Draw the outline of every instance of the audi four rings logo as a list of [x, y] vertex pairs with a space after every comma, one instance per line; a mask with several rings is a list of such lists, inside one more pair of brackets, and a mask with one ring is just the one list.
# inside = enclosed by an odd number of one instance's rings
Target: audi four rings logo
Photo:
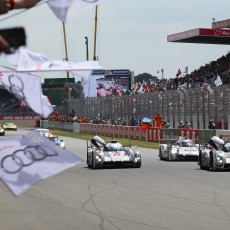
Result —
[[19, 76], [11, 75], [9, 77], [9, 82], [10, 86], [9, 89], [10, 91], [15, 97], [24, 102], [27, 104], [27, 99], [24, 93], [24, 84], [22, 80]]
[[[44, 160], [45, 158], [54, 156], [58, 156], [58, 153], [55, 151], [50, 149], [46, 149], [48, 148], [44, 146], [28, 146], [23, 149], [19, 149], [15, 151], [10, 155], [7, 155], [1, 159], [1, 167], [4, 172], [8, 174], [15, 174], [21, 171], [24, 167], [29, 166], [38, 161]], [[49, 153], [46, 151], [49, 150]]]

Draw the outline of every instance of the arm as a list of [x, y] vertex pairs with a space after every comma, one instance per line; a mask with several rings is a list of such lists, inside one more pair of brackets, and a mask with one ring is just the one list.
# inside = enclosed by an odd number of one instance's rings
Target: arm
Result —
[[30, 8], [37, 4], [40, 0], [0, 0], [0, 15], [3, 14], [7, 13], [9, 10], [25, 8]]
[[11, 53], [10, 48], [10, 46], [8, 42], [0, 35], [0, 52], [3, 51], [3, 52], [8, 54]]
[[[14, 1], [14, 5], [13, 9], [29, 8], [30, 8], [37, 4], [40, 0], [13, 0]], [[12, 0], [8, 0], [11, 1], [12, 1]]]

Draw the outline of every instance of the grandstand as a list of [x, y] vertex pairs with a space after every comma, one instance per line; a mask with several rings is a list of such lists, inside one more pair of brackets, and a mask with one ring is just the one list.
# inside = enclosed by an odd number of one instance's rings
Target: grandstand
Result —
[[10, 93], [2, 86], [0, 86], [0, 96], [1, 94], [0, 101], [0, 115], [8, 116], [9, 114], [10, 116], [15, 115], [19, 116], [22, 115], [35, 115], [35, 113], [29, 108], [21, 108], [20, 105], [20, 101], [16, 98]]

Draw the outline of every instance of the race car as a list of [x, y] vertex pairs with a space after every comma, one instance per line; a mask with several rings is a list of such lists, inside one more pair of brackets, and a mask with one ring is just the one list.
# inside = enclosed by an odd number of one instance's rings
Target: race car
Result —
[[161, 140], [161, 143], [159, 149], [159, 156], [160, 160], [177, 160], [184, 159], [197, 160], [199, 155], [199, 145], [195, 143], [196, 142], [192, 139], [185, 137], [179, 137], [179, 139], [177, 140]]
[[17, 131], [17, 125], [13, 123], [4, 123], [2, 127], [3, 127], [4, 130], [12, 130]]
[[124, 165], [130, 166], [128, 165], [133, 166], [139, 168], [141, 167], [141, 155], [138, 148], [136, 147], [124, 147], [122, 144], [115, 140], [112, 140], [107, 143], [101, 138], [98, 136], [94, 136], [91, 141], [87, 141], [87, 160], [86, 162], [88, 166], [89, 167], [94, 169], [99, 167], [110, 166], [126, 166]]
[[49, 129], [41, 128], [37, 128], [39, 129], [35, 129], [34, 131], [39, 133], [41, 135], [47, 137], [50, 135], [50, 130]]
[[200, 167], [200, 169], [209, 169], [213, 171], [228, 169], [230, 169], [230, 142], [228, 142], [224, 143], [224, 141], [218, 137], [214, 135], [209, 141], [209, 143], [205, 144], [204, 145], [200, 147], [198, 162], [198, 164]]
[[37, 128], [39, 129], [35, 129], [34, 131], [39, 133], [41, 135], [46, 137], [50, 140], [56, 143], [56, 145], [57, 145], [64, 149], [66, 148], [66, 145], [64, 140], [59, 140], [59, 137], [52, 132], [51, 133], [49, 129], [41, 128]]
[[0, 125], [0, 136], [5, 136], [5, 131], [1, 124]]

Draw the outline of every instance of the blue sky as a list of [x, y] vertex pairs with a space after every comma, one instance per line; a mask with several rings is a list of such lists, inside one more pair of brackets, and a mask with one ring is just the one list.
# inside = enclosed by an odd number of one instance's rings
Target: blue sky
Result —
[[[179, 68], [183, 71], [186, 66], [188, 66], [189, 73], [194, 70], [205, 64], [215, 60], [222, 56], [227, 54], [230, 49], [227, 45], [217, 45], [174, 43], [167, 42], [167, 35], [197, 28], [211, 28], [212, 18], [216, 18], [216, 20], [224, 20], [229, 18], [229, 10], [230, 2], [226, 0], [195, 0], [191, 1], [179, 0], [170, 1], [170, 0], [111, 0], [99, 6], [98, 23], [97, 50], [97, 54], [100, 64], [106, 69], [130, 69], [136, 75], [147, 72], [153, 75], [161, 77], [161, 73], [157, 73], [158, 70], [164, 69], [164, 78], [174, 78]], [[47, 5], [45, 4], [36, 7], [1, 22], [1, 28], [15, 26], [25, 26], [27, 34], [27, 47], [30, 51], [43, 54], [54, 60], [61, 60], [65, 57], [62, 24], [54, 15]], [[71, 8], [68, 14], [66, 25], [69, 60], [79, 62], [86, 60], [86, 53], [85, 36], [89, 37], [89, 55], [91, 60], [93, 56], [94, 17], [95, 7], [90, 6], [85, 6], [80, 8]], [[10, 15], [20, 11], [15, 11], [5, 15], [1, 15], [0, 20]], [[63, 78], [63, 73], [56, 73], [51, 75]], [[5, 64], [3, 57], [0, 57], [0, 63]], [[42, 77], [48, 77], [43, 74]]]

